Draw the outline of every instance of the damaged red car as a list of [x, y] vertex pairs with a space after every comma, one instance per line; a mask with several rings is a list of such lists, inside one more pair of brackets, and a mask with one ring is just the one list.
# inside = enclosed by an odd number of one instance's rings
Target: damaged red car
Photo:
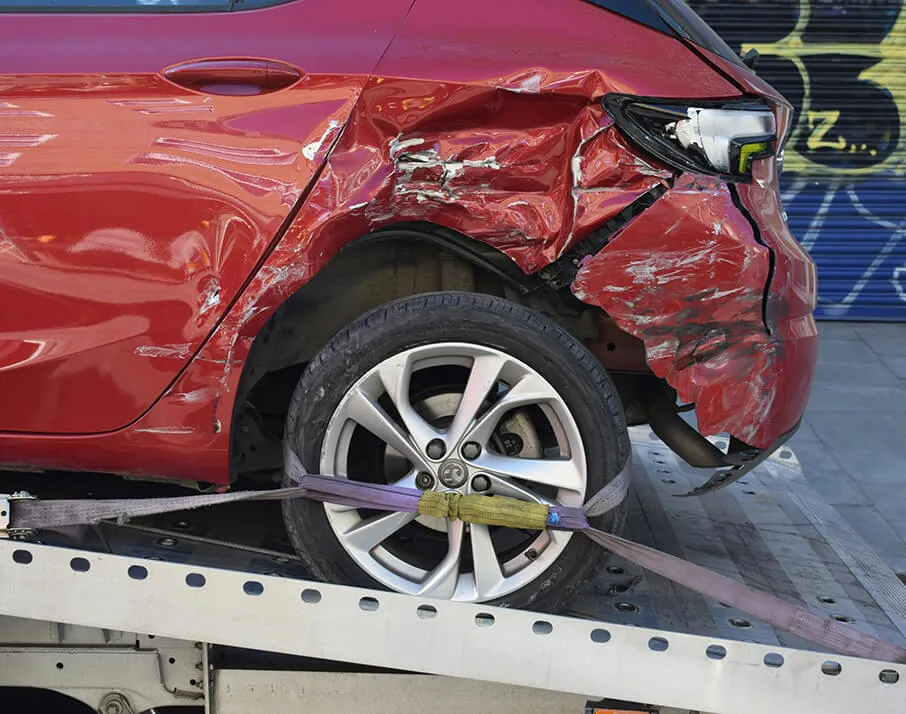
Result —
[[[0, 0], [0, 465], [15, 469], [100, 472], [216, 490], [281, 479], [284, 442], [296, 451], [308, 471], [365, 481], [578, 506], [626, 469], [630, 453], [626, 424], [648, 424], [687, 463], [717, 472], [696, 494], [730, 483], [774, 451], [796, 428], [808, 399], [816, 355], [815, 266], [787, 229], [778, 186], [792, 108], [680, 0], [368, 0], [46, 0]], [[517, 605], [557, 604], [594, 569], [602, 549], [570, 533], [524, 531], [293, 500], [283, 508], [290, 541], [315, 577], [426, 596]], [[616, 531], [625, 514], [617, 508], [594, 523]], [[702, 435], [732, 436], [723, 451]], [[679, 415], [694, 406], [697, 429]]]

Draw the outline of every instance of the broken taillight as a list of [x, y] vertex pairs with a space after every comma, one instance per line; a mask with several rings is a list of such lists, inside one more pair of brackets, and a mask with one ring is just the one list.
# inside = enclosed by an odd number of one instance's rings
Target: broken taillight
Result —
[[775, 108], [758, 100], [742, 100], [716, 103], [702, 102], [688, 104], [622, 95], [608, 95], [604, 100], [605, 107], [628, 138], [641, 149], [664, 163], [680, 170], [716, 175], [738, 182], [750, 180], [754, 160], [774, 155], [781, 147], [786, 128], [779, 127]]

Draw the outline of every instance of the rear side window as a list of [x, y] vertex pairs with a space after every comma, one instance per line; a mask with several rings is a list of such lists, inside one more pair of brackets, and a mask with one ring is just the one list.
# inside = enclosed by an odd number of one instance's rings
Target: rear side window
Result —
[[673, 35], [689, 41], [729, 61], [742, 65], [740, 57], [723, 41], [719, 35], [682, 0], [589, 0], [589, 2], [629, 18], [663, 33]]

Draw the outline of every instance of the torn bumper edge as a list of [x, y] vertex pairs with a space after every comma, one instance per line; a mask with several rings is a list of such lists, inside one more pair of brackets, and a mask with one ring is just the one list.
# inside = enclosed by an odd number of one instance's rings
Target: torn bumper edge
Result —
[[725, 467], [713, 474], [706, 482], [686, 493], [680, 495], [684, 497], [699, 496], [724, 488], [738, 481], [756, 468], [784, 446], [801, 427], [801, 418], [792, 429], [782, 435], [769, 447], [762, 449], [754, 449], [746, 453], [745, 457], [738, 457], [734, 454], [724, 454], [720, 452], [724, 458]]

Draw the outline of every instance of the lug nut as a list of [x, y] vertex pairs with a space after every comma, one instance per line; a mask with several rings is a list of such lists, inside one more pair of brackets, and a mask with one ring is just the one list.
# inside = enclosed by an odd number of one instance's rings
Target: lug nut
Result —
[[436, 460], [442, 459], [446, 452], [446, 448], [444, 442], [440, 439], [433, 439], [427, 446], [426, 452], [429, 458]]
[[420, 472], [416, 477], [416, 485], [419, 489], [426, 490], [432, 488], [434, 484], [434, 477], [430, 473], [424, 472]]
[[462, 448], [462, 454], [464, 458], [471, 460], [477, 458], [481, 453], [481, 446], [475, 442], [467, 442]]
[[472, 489], [477, 492], [483, 492], [489, 489], [491, 484], [489, 478], [485, 475], [481, 474], [474, 477], [472, 481]]

